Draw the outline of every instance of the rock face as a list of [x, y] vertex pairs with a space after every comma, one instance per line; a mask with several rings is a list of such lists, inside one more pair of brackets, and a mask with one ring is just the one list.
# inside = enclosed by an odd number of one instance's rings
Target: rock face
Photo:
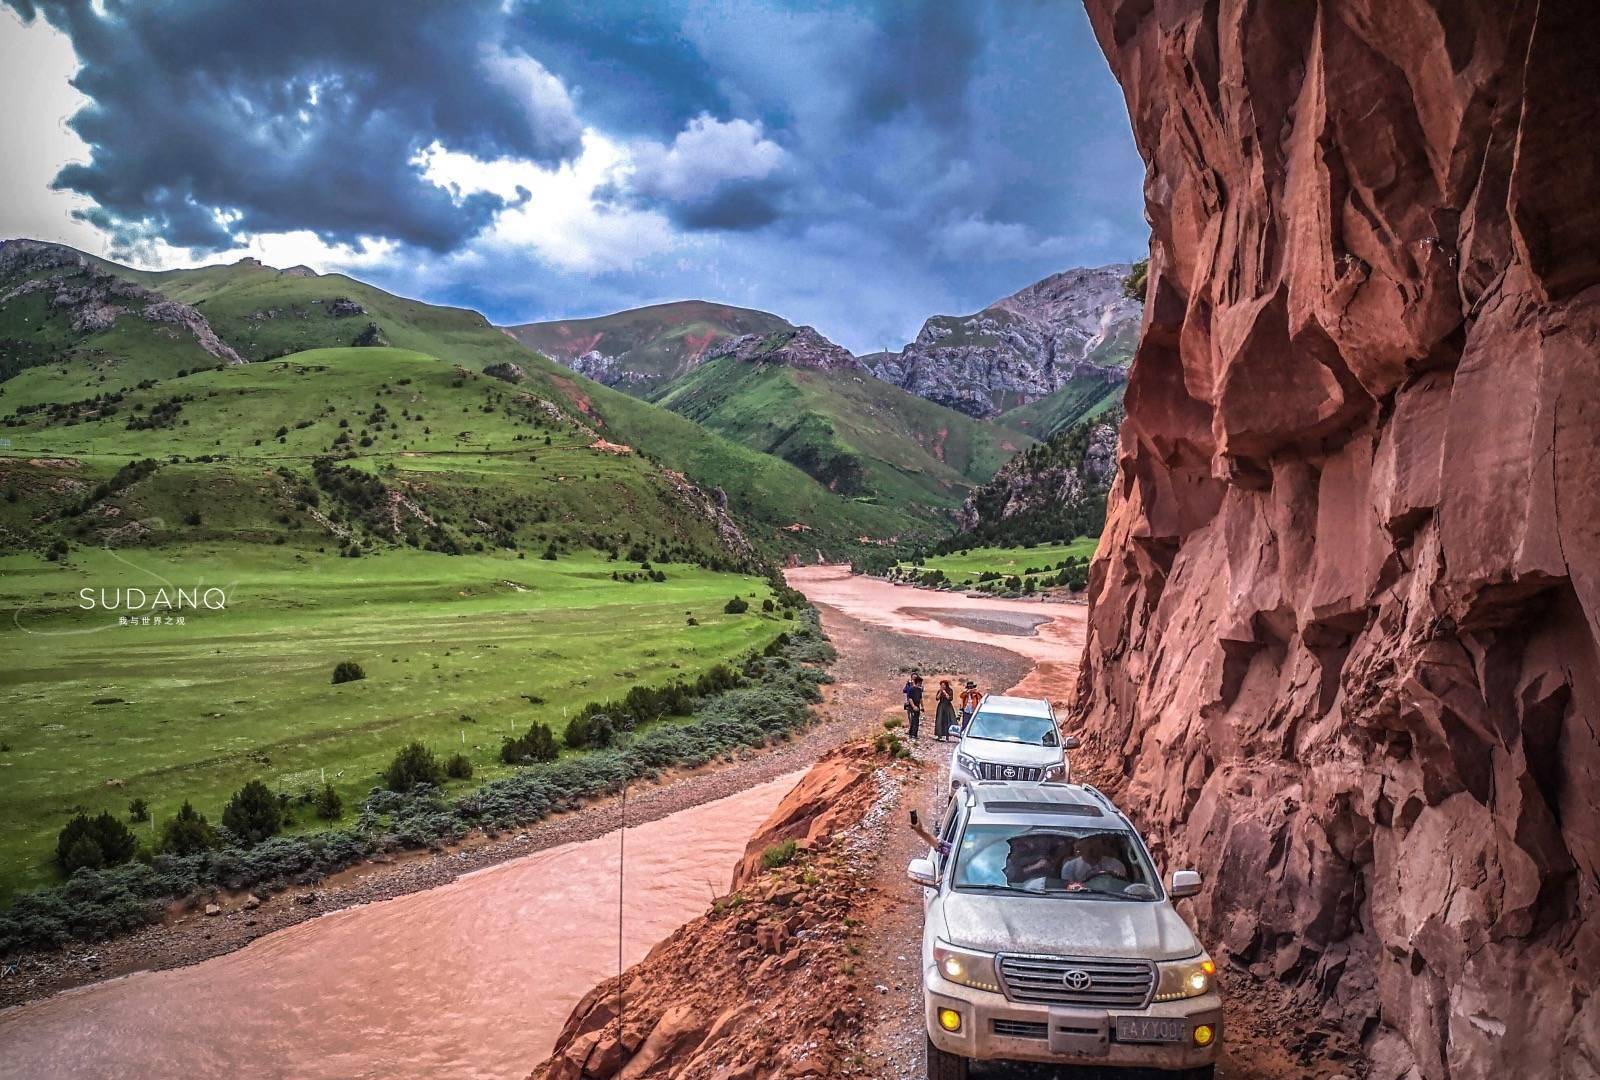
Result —
[[862, 370], [862, 365], [852, 353], [831, 341], [809, 325], [762, 334], [748, 334], [732, 339], [713, 349], [707, 361], [730, 356], [742, 362], [779, 364], [825, 370]]
[[866, 361], [875, 375], [926, 398], [981, 418], [1042, 398], [1064, 387], [1075, 375], [1094, 374], [1125, 364], [1132, 352], [1142, 308], [1123, 294], [1122, 281], [1132, 267], [1117, 265], [1069, 270], [1044, 279], [968, 317], [938, 315], [926, 321], [916, 340], [897, 353], [873, 353]]
[[1093, 27], [1124, 90], [1147, 170], [1146, 197], [1153, 230], [1146, 323], [1131, 374], [1107, 529], [1091, 575], [1092, 615], [1076, 715], [1127, 805], [1157, 837], [1166, 866], [1198, 865], [1210, 882], [1191, 913], [1227, 959], [1283, 980], [1362, 1038], [1376, 1077], [1595, 1076], [1600, 1070], [1600, 355], [1600, 155], [1595, 154], [1597, 23], [1588, 4], [1354, 0], [1254, 5], [1241, 0], [1087, 0]]
[[247, 362], [230, 346], [219, 338], [204, 316], [191, 305], [173, 300], [108, 272], [71, 248], [25, 239], [0, 241], [0, 282], [22, 279], [0, 296], [0, 306], [35, 292], [50, 292], [49, 307], [67, 313], [73, 332], [90, 334], [108, 330], [125, 314], [135, 313], [150, 322], [174, 325], [187, 330], [204, 351], [232, 365]]

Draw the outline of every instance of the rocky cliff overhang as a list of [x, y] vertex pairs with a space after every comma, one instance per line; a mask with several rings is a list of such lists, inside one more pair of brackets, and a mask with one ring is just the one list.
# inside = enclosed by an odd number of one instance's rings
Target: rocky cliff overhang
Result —
[[1145, 323], [1128, 388], [1117, 484], [1090, 587], [1093, 605], [1077, 718], [1171, 865], [1199, 864], [1212, 883], [1192, 913], [1226, 960], [1283, 980], [1360, 1037], [1377, 1077], [1587, 1076], [1600, 1068], [1600, 454], [1600, 91], [1600, 20], [1585, 2], [1087, 0], [1094, 29], [1121, 84], [1147, 170], [1146, 201], [1153, 232]]

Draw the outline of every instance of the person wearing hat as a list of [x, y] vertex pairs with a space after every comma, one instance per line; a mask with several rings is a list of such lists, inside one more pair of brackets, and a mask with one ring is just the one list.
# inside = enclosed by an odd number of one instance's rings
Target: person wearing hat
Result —
[[974, 681], [967, 680], [959, 699], [961, 711], [958, 731], [964, 731], [974, 715], [981, 700], [981, 696]]

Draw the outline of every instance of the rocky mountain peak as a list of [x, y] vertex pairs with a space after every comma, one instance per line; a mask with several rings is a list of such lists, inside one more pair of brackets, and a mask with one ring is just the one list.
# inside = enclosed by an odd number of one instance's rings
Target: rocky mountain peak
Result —
[[875, 375], [929, 399], [982, 418], [1045, 397], [1087, 371], [1100, 375], [1107, 369], [1121, 370], [1132, 355], [1143, 307], [1123, 294], [1122, 281], [1132, 268], [1126, 263], [1090, 268], [1076, 268], [1052, 275], [967, 316], [938, 315], [926, 320], [916, 340], [897, 353], [873, 354], [866, 364]]
[[746, 334], [725, 342], [714, 350], [709, 359], [731, 357], [746, 362], [779, 364], [828, 370], [863, 370], [863, 365], [847, 350], [831, 341], [809, 325], [765, 334]]

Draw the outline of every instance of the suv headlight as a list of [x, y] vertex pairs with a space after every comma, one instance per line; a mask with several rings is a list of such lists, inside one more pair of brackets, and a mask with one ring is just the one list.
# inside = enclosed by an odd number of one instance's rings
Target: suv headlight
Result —
[[941, 976], [951, 982], [978, 989], [998, 993], [1000, 988], [996, 977], [994, 955], [958, 948], [941, 941], [936, 941], [933, 952], [934, 962]]
[[1067, 765], [1063, 762], [1044, 767], [1041, 775], [1043, 780], [1047, 781], [1065, 779], [1067, 775]]
[[958, 766], [967, 771], [976, 775], [978, 770], [978, 764], [975, 758], [965, 753], [958, 752], [954, 757]]
[[1216, 966], [1210, 957], [1202, 953], [1200, 957], [1189, 960], [1158, 964], [1159, 980], [1154, 1002], [1162, 1002], [1179, 1000], [1201, 996], [1212, 989], [1215, 981]]

